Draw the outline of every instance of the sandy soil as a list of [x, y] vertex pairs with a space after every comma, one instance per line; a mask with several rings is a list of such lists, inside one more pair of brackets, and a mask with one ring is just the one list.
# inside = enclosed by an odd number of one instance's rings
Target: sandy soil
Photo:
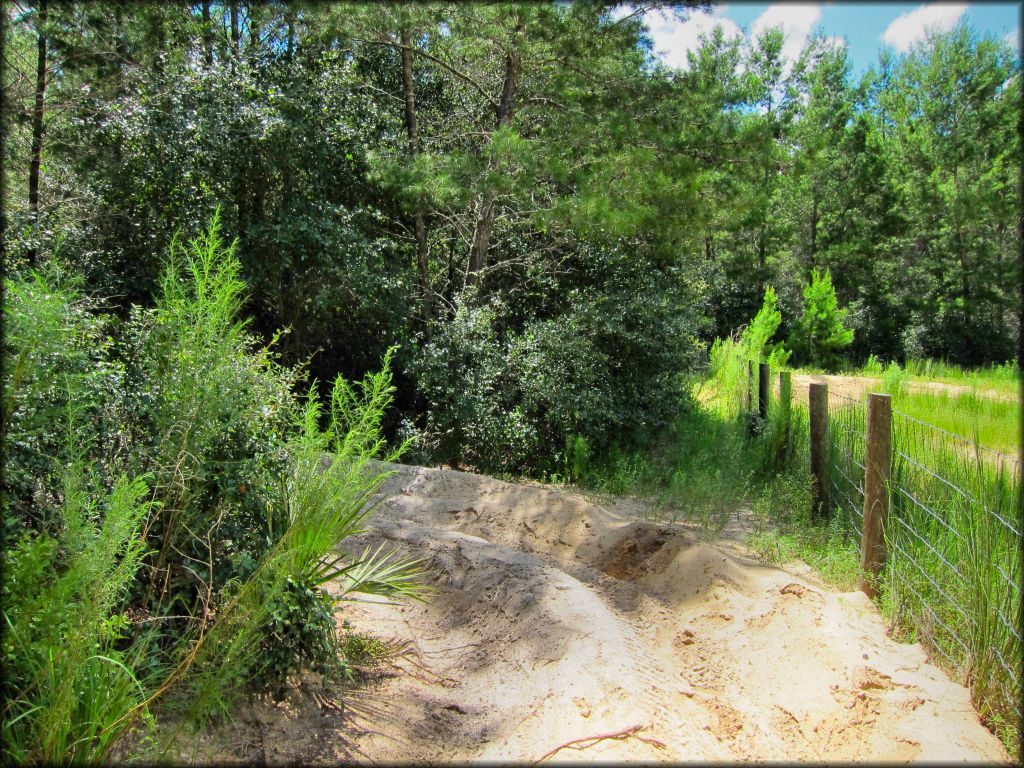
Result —
[[623, 500], [601, 505], [556, 488], [515, 483], [450, 470], [404, 467], [388, 483], [389, 496], [374, 518], [374, 531], [345, 544], [352, 551], [383, 540], [426, 558], [434, 595], [426, 604], [359, 603], [346, 606], [344, 615], [356, 630], [390, 640], [405, 650], [366, 687], [345, 696], [307, 686], [295, 689], [283, 702], [258, 704], [218, 739], [218, 761], [387, 762], [511, 761], [564, 760], [603, 761], [1008, 761], [1000, 742], [980, 724], [966, 691], [929, 663], [923, 648], [889, 641], [876, 608], [860, 593], [834, 594], [803, 571], [785, 571], [756, 562], [742, 543], [743, 521], [738, 519], [715, 544], [704, 543], [692, 528], [643, 520], [639, 503]]
[[[862, 398], [864, 392], [879, 391], [883, 380], [877, 378], [815, 374], [794, 374], [792, 378], [794, 390], [798, 392], [806, 392], [810, 382], [828, 383], [829, 393], [834, 393], [858, 400]], [[975, 389], [971, 387], [940, 382], [908, 381], [903, 384], [911, 391], [927, 391], [957, 396], [974, 392], [979, 396], [999, 400], [1017, 400], [1017, 395], [992, 389]], [[774, 385], [776, 389], [777, 385], [777, 377]]]

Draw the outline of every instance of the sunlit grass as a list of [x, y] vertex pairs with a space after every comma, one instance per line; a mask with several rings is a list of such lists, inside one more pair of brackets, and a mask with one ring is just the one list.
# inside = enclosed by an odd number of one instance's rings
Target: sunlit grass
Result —
[[910, 416], [966, 438], [988, 448], [1017, 457], [1021, 456], [1021, 406], [1019, 400], [1007, 400], [985, 397], [972, 392], [961, 394], [916, 391], [910, 390], [894, 394], [893, 403], [894, 408]]
[[[1017, 399], [1021, 393], [1021, 376], [1019, 367], [1012, 360], [972, 369], [939, 360], [909, 358], [902, 365], [894, 361], [884, 361], [872, 356], [864, 365], [839, 371], [839, 375], [879, 379], [894, 368], [899, 370], [904, 381], [919, 383], [933, 382], [976, 390], [979, 394], [988, 395], [994, 394]], [[812, 366], [798, 368], [799, 373], [822, 374], [827, 372]]]

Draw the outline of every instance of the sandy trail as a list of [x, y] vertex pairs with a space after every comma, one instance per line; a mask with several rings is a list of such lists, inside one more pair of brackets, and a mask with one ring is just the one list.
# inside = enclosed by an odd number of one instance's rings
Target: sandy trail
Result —
[[383, 540], [425, 558], [435, 592], [428, 604], [353, 604], [343, 613], [355, 630], [410, 644], [393, 669], [364, 690], [348, 694], [339, 707], [298, 693], [253, 715], [260, 736], [243, 738], [249, 756], [268, 761], [450, 762], [498, 760], [530, 763], [569, 741], [610, 734], [621, 737], [570, 744], [549, 759], [596, 761], [1007, 761], [1001, 743], [979, 723], [966, 691], [929, 663], [922, 648], [887, 640], [878, 612], [861, 593], [833, 594], [806, 575], [761, 565], [748, 553], [735, 530], [713, 545], [702, 542], [694, 529], [640, 519], [635, 501], [600, 505], [555, 488], [515, 483], [449, 470], [402, 466], [386, 487], [391, 495], [376, 512], [373, 531], [345, 544], [353, 552]]
[[[882, 379], [878, 378], [820, 374], [794, 374], [792, 380], [795, 391], [805, 395], [810, 382], [827, 383], [830, 393], [836, 393], [855, 400], [861, 400], [865, 392], [881, 391]], [[909, 380], [904, 382], [904, 386], [911, 392], [930, 392], [934, 394], [944, 394], [954, 397], [973, 393], [980, 397], [997, 400], [1016, 401], [1019, 395], [992, 389], [979, 389], [969, 386], [930, 381]], [[777, 380], [773, 384], [777, 390]]]
[[887, 640], [877, 611], [861, 593], [835, 594], [806, 579], [756, 562], [735, 539], [716, 546], [702, 543], [691, 529], [646, 521], [549, 487], [511, 484], [455, 471], [403, 467], [387, 488], [395, 494], [377, 511], [374, 536], [400, 543], [405, 551], [428, 554], [437, 592], [428, 606], [361, 605], [347, 614], [355, 627], [415, 642], [416, 653], [402, 665], [412, 674], [392, 678], [374, 692], [380, 723], [356, 737], [360, 750], [372, 761], [533, 760], [571, 740], [645, 726], [632, 736], [556, 753], [559, 759], [618, 760], [1006, 760], [999, 742], [980, 725], [965, 691], [928, 663], [923, 649]]

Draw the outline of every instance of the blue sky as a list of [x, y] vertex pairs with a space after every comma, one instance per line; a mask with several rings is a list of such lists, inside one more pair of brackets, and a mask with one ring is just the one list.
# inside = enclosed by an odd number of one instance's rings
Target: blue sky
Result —
[[661, 59], [674, 66], [685, 66], [687, 50], [696, 46], [701, 33], [707, 33], [719, 24], [727, 35], [755, 37], [764, 29], [781, 24], [786, 36], [785, 54], [793, 60], [812, 30], [818, 29], [827, 36], [845, 40], [852, 68], [852, 75], [855, 79], [877, 60], [879, 49], [887, 44], [901, 53], [923, 36], [926, 28], [950, 29], [959, 22], [968, 23], [979, 31], [1005, 39], [1015, 47], [1020, 45], [1021, 2], [934, 2], [924, 3], [856, 2], [841, 1], [813, 3], [758, 3], [734, 2], [714, 5], [710, 13], [691, 14], [685, 23], [667, 14], [650, 12], [645, 17]]

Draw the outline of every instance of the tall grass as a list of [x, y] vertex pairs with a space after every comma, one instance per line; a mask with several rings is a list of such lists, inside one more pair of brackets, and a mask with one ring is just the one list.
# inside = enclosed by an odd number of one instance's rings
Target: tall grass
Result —
[[980, 368], [968, 369], [944, 361], [927, 359], [923, 360], [911, 358], [906, 360], [904, 368], [915, 380], [934, 381], [973, 387], [977, 389], [990, 389], [1009, 394], [1016, 395], [1020, 394], [1021, 382], [1020, 368], [1013, 361], [1007, 361], [1001, 364], [995, 363]]
[[1020, 401], [987, 397], [973, 391], [959, 394], [944, 392], [913, 390], [902, 387], [893, 388], [886, 386], [886, 390], [892, 394], [894, 407], [911, 416], [945, 430], [964, 436], [972, 441], [997, 451], [1019, 457], [1021, 456], [1021, 438], [1022, 414]]

